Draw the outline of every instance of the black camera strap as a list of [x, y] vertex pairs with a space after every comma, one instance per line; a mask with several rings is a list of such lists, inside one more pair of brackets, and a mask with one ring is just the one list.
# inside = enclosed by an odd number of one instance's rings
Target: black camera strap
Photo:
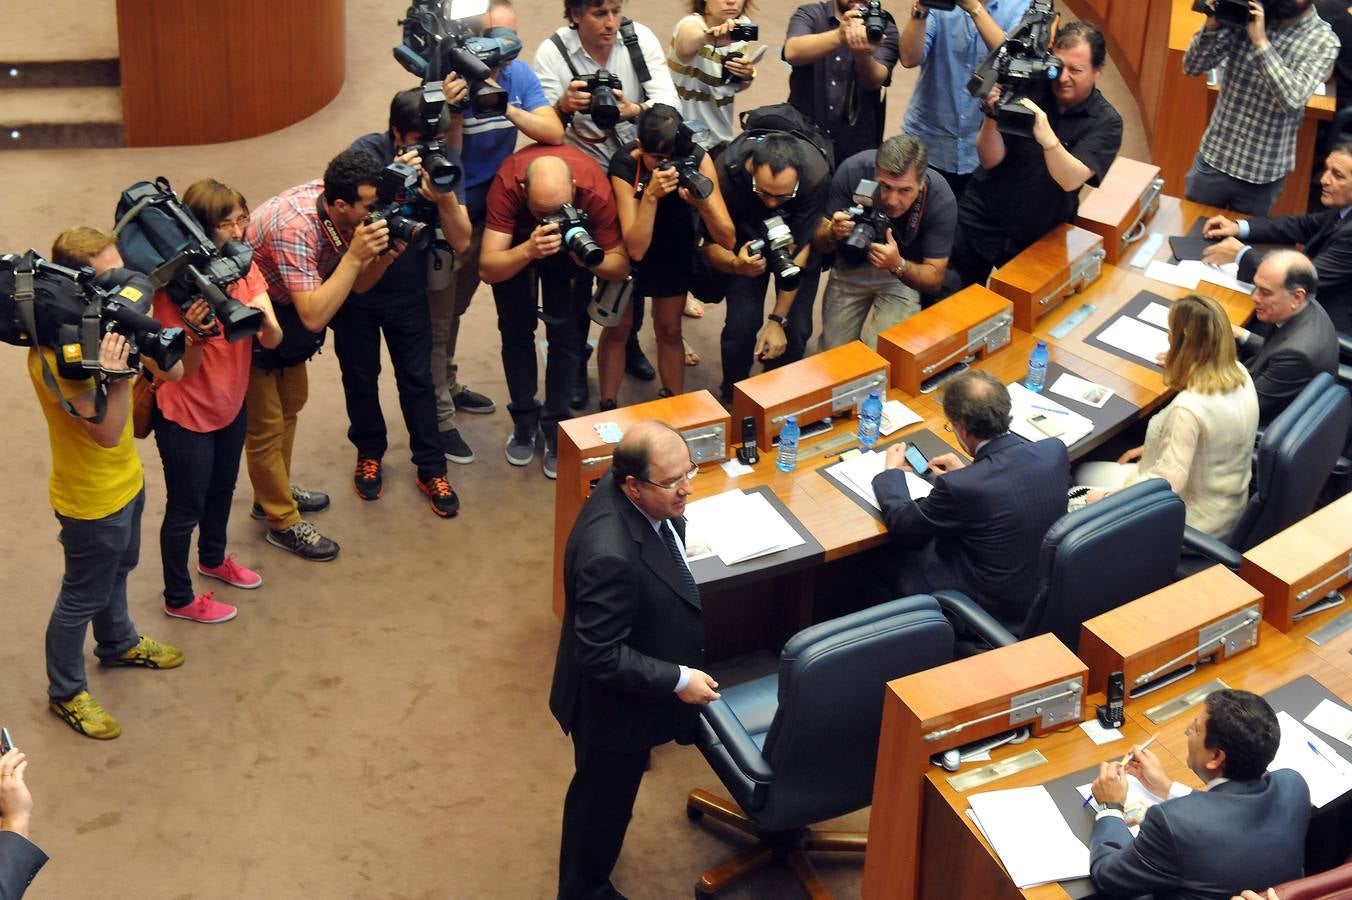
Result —
[[907, 246], [915, 240], [918, 235], [923, 219], [927, 196], [929, 182], [928, 177], [924, 175], [915, 201], [905, 217], [901, 233], [897, 236], [900, 246]]
[[327, 211], [322, 191], [316, 201], [316, 209], [325, 235], [334, 251], [340, 254], [344, 253], [347, 248], [347, 243], [332, 220]]
[[[647, 99], [646, 85], [653, 79], [642, 52], [634, 22], [628, 18], [622, 18], [620, 29], [621, 38], [640, 83], [640, 97], [636, 102], [641, 103]], [[573, 64], [566, 46], [556, 30], [550, 38], [569, 70], [574, 80], [582, 80], [582, 77]]]
[[102, 421], [106, 413], [107, 397], [107, 384], [103, 378], [96, 379], [94, 415], [82, 416], [63, 394], [52, 372], [42, 348], [37, 342], [37, 331], [35, 311], [34, 275], [30, 259], [25, 269], [15, 270], [15, 303], [20, 322], [34, 341], [34, 350], [38, 353], [44, 382], [50, 393], [57, 398], [64, 411], [70, 416], [96, 424]]

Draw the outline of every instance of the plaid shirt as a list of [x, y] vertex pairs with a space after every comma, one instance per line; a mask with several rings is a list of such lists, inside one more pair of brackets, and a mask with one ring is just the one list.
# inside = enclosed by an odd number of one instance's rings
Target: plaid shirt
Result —
[[324, 189], [322, 179], [291, 188], [268, 200], [252, 212], [245, 240], [254, 250], [253, 260], [266, 279], [270, 298], [274, 301], [289, 305], [293, 293], [315, 291], [336, 267], [343, 251], [334, 249], [325, 232], [318, 214], [318, 199]]
[[1266, 184], [1281, 178], [1294, 169], [1296, 140], [1307, 102], [1336, 59], [1341, 44], [1328, 25], [1317, 16], [1309, 13], [1287, 28], [1267, 30], [1268, 44], [1261, 50], [1254, 47], [1244, 28], [1224, 27], [1196, 32], [1186, 52], [1183, 63], [1185, 75], [1200, 75], [1224, 62], [1219, 98], [1199, 150], [1202, 160], [1234, 178], [1256, 184]]

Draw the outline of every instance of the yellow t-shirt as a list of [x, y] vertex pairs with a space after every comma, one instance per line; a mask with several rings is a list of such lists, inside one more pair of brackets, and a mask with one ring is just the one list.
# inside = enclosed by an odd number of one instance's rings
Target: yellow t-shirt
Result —
[[[28, 370], [47, 423], [52, 455], [52, 465], [49, 481], [50, 502], [55, 511], [65, 517], [83, 520], [100, 519], [120, 510], [136, 497], [143, 485], [143, 469], [134, 444], [133, 427], [130, 413], [116, 448], [104, 448], [95, 441], [81, 421], [67, 414], [45, 384], [38, 349], [32, 348], [28, 355]], [[78, 381], [64, 379], [57, 373], [54, 354], [44, 348], [44, 354], [63, 395], [68, 398], [94, 389], [95, 383], [92, 378]], [[129, 390], [126, 403], [131, 404]]]

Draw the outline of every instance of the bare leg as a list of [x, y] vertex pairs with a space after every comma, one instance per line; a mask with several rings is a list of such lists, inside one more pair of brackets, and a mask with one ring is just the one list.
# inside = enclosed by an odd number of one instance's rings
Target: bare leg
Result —
[[624, 374], [625, 360], [625, 348], [632, 322], [633, 306], [631, 301], [615, 326], [603, 329], [600, 336], [597, 355], [599, 396], [602, 403], [616, 399], [619, 385]]
[[672, 395], [682, 393], [684, 381], [684, 347], [682, 339], [682, 317], [685, 305], [685, 296], [655, 298], [652, 302], [652, 317], [657, 345], [658, 367], [662, 384]]

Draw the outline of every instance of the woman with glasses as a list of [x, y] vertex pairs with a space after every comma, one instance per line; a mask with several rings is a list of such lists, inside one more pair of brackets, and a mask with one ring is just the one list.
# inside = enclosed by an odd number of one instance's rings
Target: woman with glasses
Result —
[[1152, 477], [1164, 478], [1185, 502], [1187, 524], [1217, 538], [1225, 539], [1238, 519], [1247, 500], [1252, 468], [1250, 459], [1258, 425], [1258, 398], [1249, 373], [1237, 360], [1230, 322], [1220, 305], [1210, 298], [1193, 294], [1174, 301], [1168, 314], [1169, 348], [1163, 359], [1165, 385], [1179, 391], [1172, 401], [1149, 420], [1144, 445], [1128, 450], [1115, 462], [1090, 462], [1076, 468], [1076, 483], [1101, 488], [1086, 495], [1087, 502], [1094, 502], [1114, 490]]
[[691, 275], [691, 262], [701, 223], [715, 242], [730, 249], [734, 239], [734, 228], [718, 186], [712, 158], [701, 148], [693, 145], [689, 157], [676, 156], [682, 117], [674, 107], [656, 103], [637, 119], [637, 140], [616, 153], [610, 161], [609, 172], [626, 249], [632, 261], [635, 281], [631, 302], [617, 325], [603, 330], [599, 343], [598, 376], [602, 411], [615, 408], [625, 360], [624, 346], [638, 302], [651, 297], [663, 397], [683, 392], [685, 359], [680, 324]]
[[[151, 312], [162, 324], [185, 328], [184, 376], [181, 381], [158, 383], [153, 421], [157, 447], [164, 467], [167, 501], [160, 533], [166, 615], [209, 625], [235, 618], [236, 607], [216, 600], [211, 590], [197, 596], [187, 567], [193, 528], [199, 528], [197, 572], [235, 587], [249, 590], [261, 586], [262, 578], [225, 553], [227, 525], [246, 432], [244, 403], [254, 340], [228, 341], [220, 322], [204, 325], [212, 310], [204, 299], [194, 298], [183, 310], [164, 289], [155, 293]], [[249, 221], [247, 204], [239, 192], [211, 178], [195, 182], [184, 192], [183, 201], [220, 251], [228, 242], [242, 240]], [[251, 264], [244, 277], [230, 285], [225, 293], [241, 303], [259, 310], [264, 318], [256, 340], [265, 348], [275, 348], [283, 338], [261, 272]]]

